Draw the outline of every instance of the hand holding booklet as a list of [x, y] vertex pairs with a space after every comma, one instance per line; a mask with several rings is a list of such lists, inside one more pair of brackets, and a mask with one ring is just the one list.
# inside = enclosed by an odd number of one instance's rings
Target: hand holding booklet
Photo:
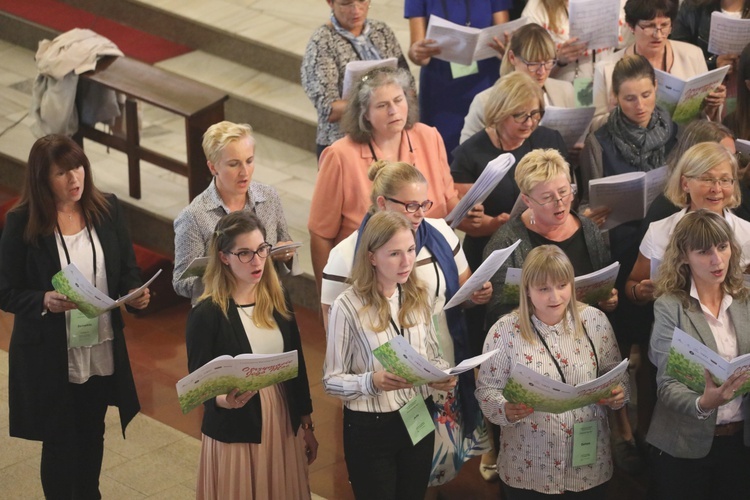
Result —
[[132, 292], [116, 300], [113, 299], [98, 289], [86, 279], [74, 263], [71, 263], [52, 277], [52, 284], [54, 289], [67, 297], [69, 301], [75, 303], [80, 311], [88, 318], [93, 318], [118, 307], [133, 298], [137, 297], [161, 274], [162, 270], [158, 270], [153, 277], [140, 287]]
[[235, 388], [241, 392], [258, 390], [297, 377], [298, 371], [298, 355], [296, 350], [277, 354], [242, 354], [234, 357], [227, 355], [220, 356], [212, 360], [177, 382], [176, 387], [180, 406], [183, 413], [187, 413], [204, 402], [221, 394], [227, 394]]
[[627, 222], [643, 219], [654, 199], [662, 192], [667, 181], [668, 172], [665, 166], [646, 172], [633, 172], [589, 180], [589, 205], [593, 208], [604, 206], [610, 207], [611, 211], [606, 221], [600, 229], [604, 230], [611, 229]]
[[679, 124], [685, 124], [699, 117], [706, 97], [720, 86], [724, 80], [730, 67], [725, 66], [708, 72], [683, 80], [671, 74], [659, 70], [655, 70], [657, 82], [657, 103], [666, 109], [672, 117], [673, 121]]
[[[697, 393], [702, 394], [705, 387], [704, 369], [708, 369], [717, 385], [721, 385], [736, 371], [745, 371], [750, 370], [750, 354], [746, 354], [727, 361], [717, 353], [679, 328], [675, 327], [668, 357], [666, 369], [666, 374], [676, 379]], [[750, 381], [748, 381], [735, 392], [735, 397], [750, 392]]]
[[524, 404], [537, 412], [545, 412], [557, 414], [598, 403], [600, 400], [610, 397], [613, 389], [622, 384], [623, 376], [627, 372], [628, 359], [625, 359], [613, 369], [605, 374], [593, 380], [574, 386], [547, 377], [520, 363], [516, 363], [503, 390], [503, 397], [511, 403]]
[[513, 155], [509, 153], [503, 153], [493, 160], [489, 162], [483, 171], [466, 194], [445, 218], [446, 221], [450, 223], [451, 228], [455, 229], [461, 222], [475, 205], [483, 203], [484, 201], [500, 182], [515, 163], [515, 159]]
[[492, 252], [453, 296], [444, 307], [445, 310], [459, 305], [471, 297], [473, 293], [481, 289], [486, 282], [492, 277], [517, 247], [520, 243], [520, 239], [508, 248], [496, 250]]
[[435, 40], [441, 51], [435, 58], [464, 65], [469, 65], [473, 62], [497, 56], [497, 52], [490, 46], [494, 37], [503, 42], [506, 33], [509, 34], [529, 22], [526, 18], [522, 18], [502, 24], [480, 29], [456, 24], [434, 15], [430, 15], [426, 38]]
[[452, 376], [461, 374], [478, 366], [497, 352], [496, 350], [464, 360], [457, 366], [446, 370], [442, 370], [434, 365], [415, 350], [403, 336], [396, 336], [374, 350], [373, 354], [388, 372], [401, 377], [416, 386], [444, 380]]

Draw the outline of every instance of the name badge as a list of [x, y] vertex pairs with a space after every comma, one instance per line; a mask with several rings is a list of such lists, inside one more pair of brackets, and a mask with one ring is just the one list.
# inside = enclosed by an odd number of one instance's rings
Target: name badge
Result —
[[455, 63], [450, 63], [452, 78], [455, 79], [479, 73], [478, 72], [478, 64], [475, 60], [469, 65], [463, 65]]
[[576, 107], [587, 107], [593, 105], [593, 78], [589, 77], [578, 77], [573, 80], [574, 89], [576, 100]]
[[573, 467], [578, 467], [588, 465], [595, 463], [597, 454], [597, 440], [598, 430], [596, 421], [591, 421], [587, 422], [579, 423], [574, 424], [573, 441]]
[[78, 310], [70, 310], [70, 334], [69, 347], [79, 347], [95, 345], [99, 343], [99, 329], [98, 325], [99, 321], [99, 317], [91, 318], [86, 317], [83, 313]]
[[415, 445], [435, 430], [434, 424], [423, 398], [419, 393], [399, 410], [400, 415], [408, 432], [413, 445]]

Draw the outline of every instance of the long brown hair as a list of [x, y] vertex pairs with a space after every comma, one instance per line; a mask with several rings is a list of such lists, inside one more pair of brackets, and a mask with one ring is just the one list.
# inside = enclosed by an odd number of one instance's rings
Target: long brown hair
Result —
[[[204, 291], [198, 300], [211, 299], [227, 317], [229, 300], [236, 285], [236, 279], [229, 266], [223, 264], [220, 257], [220, 252], [227, 253], [231, 251], [238, 236], [256, 231], [260, 231], [265, 241], [266, 233], [265, 228], [255, 215], [245, 211], [236, 211], [222, 217], [217, 224], [211, 238], [208, 254], [208, 263], [203, 277]], [[275, 270], [270, 254], [266, 259], [261, 279], [256, 288], [256, 303], [253, 317], [261, 328], [274, 328], [276, 324], [273, 317], [274, 309], [287, 319], [292, 316], [286, 304], [282, 287]]]
[[23, 239], [28, 244], [37, 245], [39, 238], [53, 233], [57, 223], [57, 210], [50, 184], [50, 171], [55, 165], [66, 172], [83, 166], [85, 173], [80, 205], [87, 223], [95, 224], [100, 222], [104, 216], [109, 214], [109, 208], [104, 195], [94, 186], [90, 163], [81, 147], [69, 137], [63, 135], [51, 134], [37, 140], [30, 150], [23, 191], [17, 208], [26, 208], [28, 212], [28, 223], [25, 229]]

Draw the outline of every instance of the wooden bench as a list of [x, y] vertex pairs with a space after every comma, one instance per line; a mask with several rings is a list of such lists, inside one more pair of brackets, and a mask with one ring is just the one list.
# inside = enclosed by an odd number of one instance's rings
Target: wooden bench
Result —
[[[74, 138], [82, 146], [84, 137], [125, 153], [128, 157], [129, 195], [137, 199], [141, 198], [140, 160], [146, 161], [176, 173], [187, 176], [189, 201], [193, 199], [209, 185], [211, 178], [202, 148], [202, 137], [209, 126], [224, 119], [223, 103], [229, 96], [216, 89], [128, 57], [106, 57], [99, 60], [96, 70], [82, 74], [81, 77], [126, 95], [125, 111], [126, 131], [125, 137], [108, 134], [91, 126], [82, 124]], [[145, 102], [184, 117], [186, 126], [187, 162], [182, 162], [141, 146], [137, 100]]]

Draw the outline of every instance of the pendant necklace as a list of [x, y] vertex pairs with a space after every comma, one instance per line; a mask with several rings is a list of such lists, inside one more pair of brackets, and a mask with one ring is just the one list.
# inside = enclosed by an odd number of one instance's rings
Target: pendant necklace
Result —
[[253, 324], [258, 328], [260, 328], [260, 326], [257, 322], [254, 317], [254, 314], [252, 315], [245, 311], [245, 308], [248, 307], [254, 306], [254, 304], [250, 304], [252, 305], [243, 306], [237, 305], [237, 308], [249, 319], [250, 319]]

